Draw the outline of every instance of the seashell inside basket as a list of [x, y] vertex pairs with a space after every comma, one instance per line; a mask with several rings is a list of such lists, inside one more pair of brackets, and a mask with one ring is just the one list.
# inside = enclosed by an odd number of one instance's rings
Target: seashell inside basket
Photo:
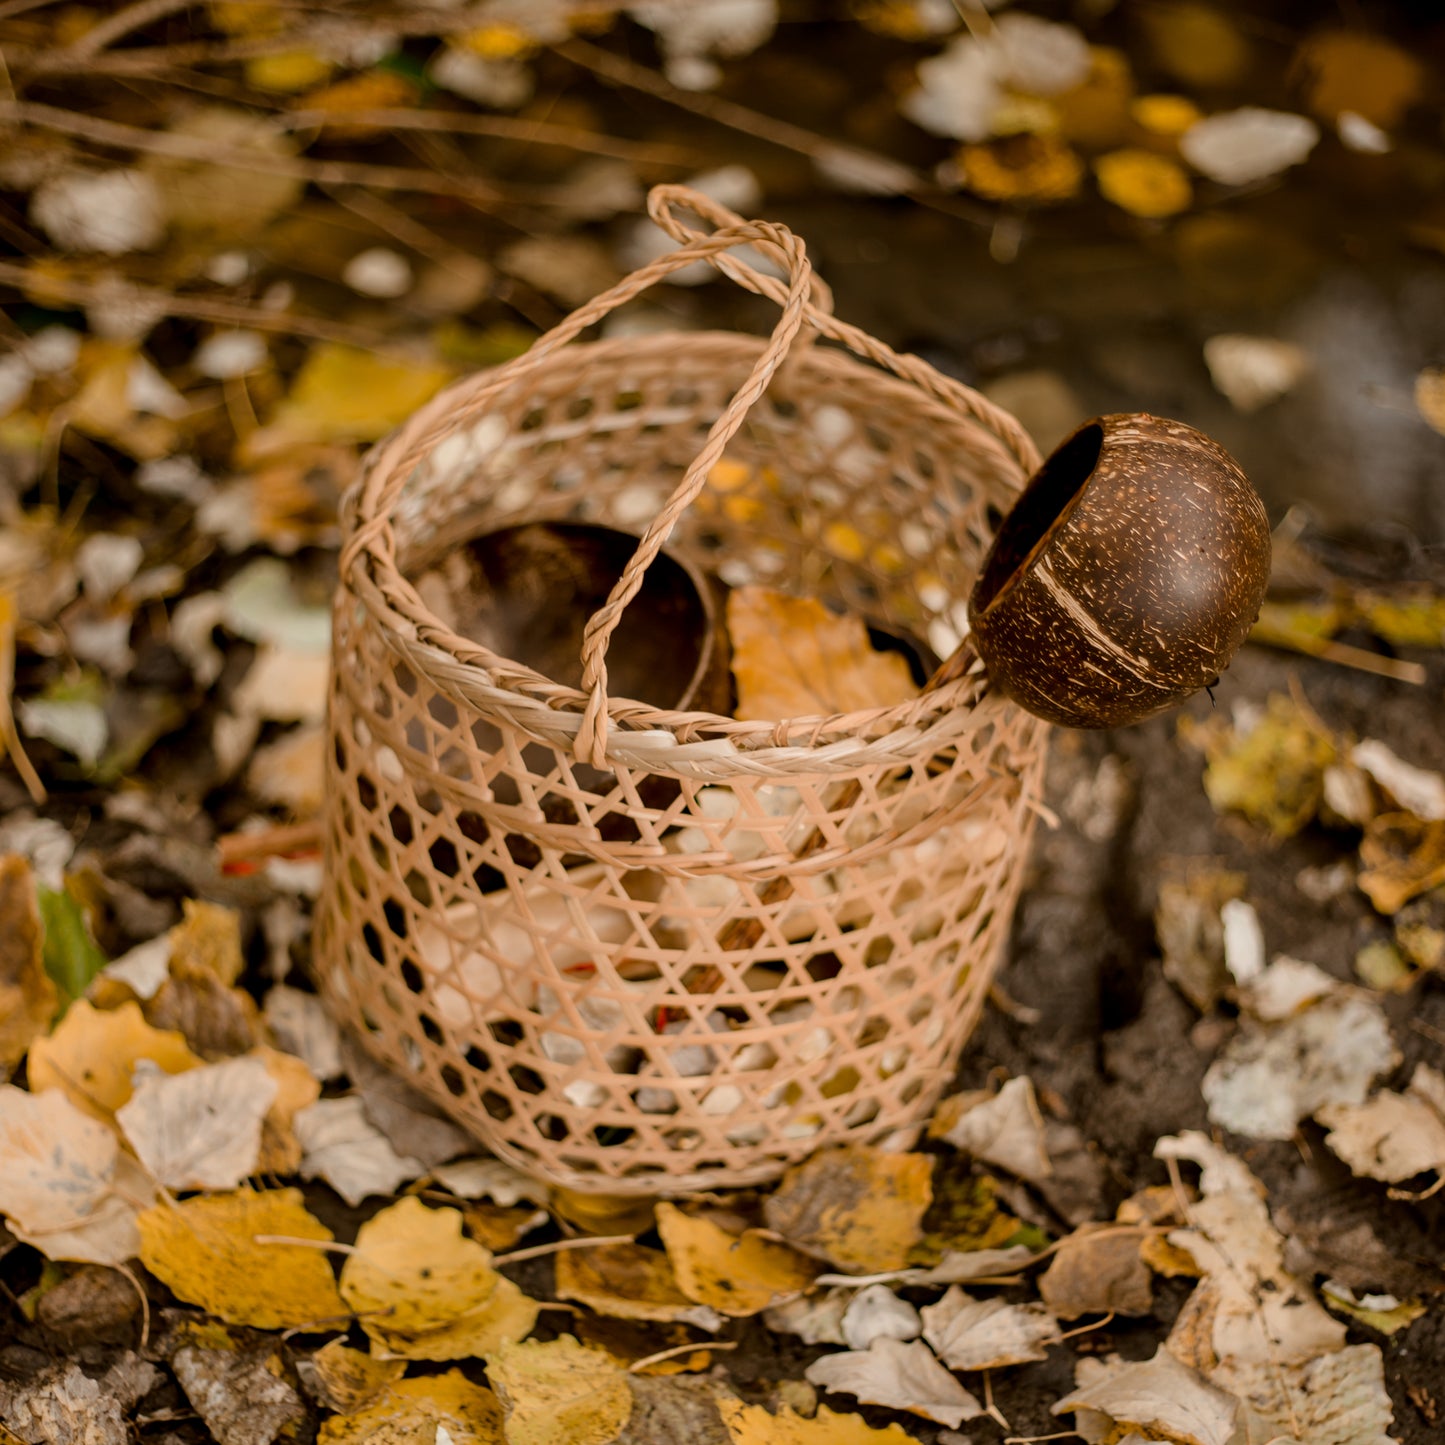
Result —
[[[1010, 920], [1039, 787], [1047, 726], [968, 674], [896, 707], [763, 724], [616, 695], [606, 666], [609, 639], [660, 548], [734, 584], [757, 580], [828, 600], [951, 654], [965, 625], [967, 596], [996, 524], [1039, 459], [1014, 420], [970, 390], [835, 319], [798, 238], [770, 222], [746, 222], [681, 187], [657, 187], [649, 209], [682, 245], [595, 299], [516, 361], [453, 386], [377, 449], [343, 510], [346, 533], [335, 609], [325, 866], [314, 952], [323, 994], [366, 1044], [512, 1164], [572, 1189], [659, 1194], [762, 1182], [826, 1143], [899, 1139], [917, 1130], [948, 1081], [980, 1009]], [[644, 530], [636, 552], [586, 630], [577, 687], [449, 627], [409, 580], [418, 561], [485, 532], [539, 520]], [[783, 308], [771, 338], [704, 332], [575, 343], [583, 329], [672, 270], [702, 258]], [[787, 271], [786, 281], [750, 268], [727, 253], [744, 242]], [[683, 204], [718, 228], [704, 235], [673, 214]]]

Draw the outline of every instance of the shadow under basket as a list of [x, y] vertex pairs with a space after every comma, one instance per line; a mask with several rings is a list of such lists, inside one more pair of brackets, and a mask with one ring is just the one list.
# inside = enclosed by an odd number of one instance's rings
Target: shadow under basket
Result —
[[[605, 659], [622, 600], [599, 611], [577, 688], [560, 684], [453, 631], [412, 584], [419, 565], [469, 538], [527, 521], [592, 523], [641, 534], [638, 575], [661, 548], [734, 587], [754, 581], [823, 600], [950, 653], [964, 628], [967, 595], [997, 523], [1038, 460], [1015, 422], [974, 392], [835, 320], [795, 236], [670, 187], [653, 192], [652, 215], [683, 245], [598, 298], [514, 362], [454, 385], [375, 451], [344, 508], [345, 539], [335, 605], [324, 877], [315, 926], [318, 981], [332, 1009], [375, 1055], [446, 1109], [490, 1151], [540, 1178], [576, 1189], [658, 1195], [765, 1182], [825, 1144], [911, 1142], [949, 1080], [980, 1010], [1011, 918], [1040, 784], [1047, 727], [969, 675], [893, 707], [827, 718], [752, 723], [608, 696]], [[696, 332], [576, 342], [584, 327], [673, 269], [701, 258], [784, 308], [771, 338]], [[782, 281], [727, 254], [745, 241], [789, 273]], [[675, 219], [682, 204], [720, 227], [704, 235]]]

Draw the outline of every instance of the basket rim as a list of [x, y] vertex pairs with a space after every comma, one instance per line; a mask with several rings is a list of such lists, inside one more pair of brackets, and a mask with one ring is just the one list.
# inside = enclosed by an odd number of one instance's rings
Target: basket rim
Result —
[[[440, 392], [366, 456], [361, 476], [341, 500], [343, 544], [336, 608], [360, 602], [386, 643], [440, 692], [469, 706], [498, 713], [544, 742], [577, 738], [589, 694], [557, 682], [452, 630], [427, 607], [399, 565], [388, 481], [424, 463], [438, 445], [463, 429], [475, 427], [515, 383], [540, 370], [614, 365], [664, 350], [677, 363], [687, 351], [698, 361], [728, 350], [747, 361], [765, 349], [767, 339], [738, 331], [668, 331], [569, 344], [538, 364], [528, 354], [460, 379]], [[947, 745], [1013, 704], [990, 687], [979, 663], [963, 676], [901, 703], [847, 713], [796, 716], [778, 721], [741, 720], [707, 712], [664, 709], [622, 697], [607, 697], [609, 762], [711, 776], [732, 760], [749, 772], [843, 772], [868, 763], [891, 765]], [[846, 373], [910, 409], [919, 423], [972, 431], [972, 445], [986, 440], [1004, 472], [1017, 472], [1012, 490], [1021, 490], [1028, 473], [1004, 431], [987, 424], [996, 405], [956, 382], [969, 399], [969, 410], [949, 406], [942, 398], [855, 355], [845, 347], [811, 345], [789, 360], [800, 371]]]

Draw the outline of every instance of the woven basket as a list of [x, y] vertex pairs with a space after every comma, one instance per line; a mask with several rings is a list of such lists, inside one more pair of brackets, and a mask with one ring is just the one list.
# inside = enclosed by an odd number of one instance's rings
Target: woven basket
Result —
[[[334, 633], [324, 885], [317, 910], [316, 967], [327, 1000], [377, 1056], [445, 1108], [499, 1157], [559, 1185], [605, 1192], [663, 1194], [763, 1182], [827, 1143], [908, 1141], [947, 1084], [985, 996], [1018, 890], [1043, 764], [1046, 726], [990, 691], [977, 668], [900, 706], [771, 724], [657, 708], [608, 695], [607, 645], [620, 615], [661, 547], [734, 585], [753, 580], [822, 599], [951, 652], [964, 628], [965, 599], [994, 527], [1039, 459], [1016, 422], [976, 393], [838, 321], [797, 237], [779, 225], [746, 221], [682, 187], [655, 188], [650, 215], [681, 244], [576, 312], [515, 361], [452, 386], [376, 449], [346, 504]], [[580, 689], [565, 687], [448, 629], [412, 585], [419, 560], [480, 533], [534, 519], [586, 521], [642, 533], [627, 572], [588, 626]], [[669, 273], [701, 259], [783, 308], [771, 338], [722, 333], [651, 334], [571, 345], [583, 330]], [[673, 214], [678, 205], [715, 226], [705, 235]], [[743, 243], [787, 279], [728, 252]]]

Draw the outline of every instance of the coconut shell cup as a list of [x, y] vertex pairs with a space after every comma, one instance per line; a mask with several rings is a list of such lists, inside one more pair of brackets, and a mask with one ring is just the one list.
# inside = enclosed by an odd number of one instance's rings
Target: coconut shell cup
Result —
[[1087, 422], [1066, 439], [1035, 474], [1000, 527], [969, 600], [972, 640], [993, 685], [1022, 707], [1052, 723], [1078, 728], [1121, 727], [1164, 712], [1217, 680], [1253, 627], [1264, 597], [1270, 571], [1270, 531], [1264, 505], [1239, 466], [1216, 442], [1186, 424], [1142, 414], [1113, 414]]

